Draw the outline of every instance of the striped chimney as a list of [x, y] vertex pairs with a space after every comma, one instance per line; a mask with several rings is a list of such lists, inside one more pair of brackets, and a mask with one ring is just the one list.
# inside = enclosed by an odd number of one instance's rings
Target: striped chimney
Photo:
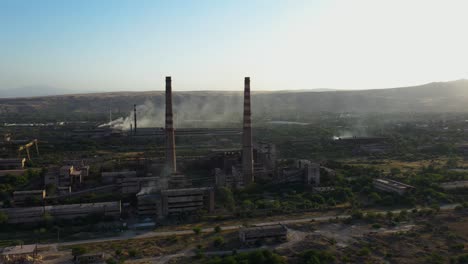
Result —
[[250, 77], [245, 77], [244, 88], [244, 103], [243, 126], [243, 143], [242, 154], [242, 166], [244, 186], [246, 186], [254, 181], [253, 156], [252, 136], [251, 119], [251, 113], [250, 90]]
[[171, 77], [167, 76], [165, 80], [166, 82], [166, 110], [165, 123], [166, 145], [166, 164], [170, 170], [171, 174], [176, 172], [176, 164], [175, 141], [175, 136], [173, 123], [172, 100], [172, 94]]

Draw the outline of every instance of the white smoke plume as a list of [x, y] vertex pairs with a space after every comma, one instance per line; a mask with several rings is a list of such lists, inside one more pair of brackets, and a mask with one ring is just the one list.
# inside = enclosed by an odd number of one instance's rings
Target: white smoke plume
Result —
[[[178, 97], [174, 97], [173, 107], [175, 127], [188, 127], [201, 124], [205, 126], [226, 126], [226, 124], [238, 124], [241, 122], [242, 110], [243, 112], [241, 101], [236, 96], [220, 98], [222, 100], [214, 100], [209, 102], [204, 96], [193, 97], [188, 100], [178, 100]], [[137, 105], [137, 127], [141, 128], [150, 127], [164, 127], [165, 117], [165, 104], [155, 104], [148, 99], [143, 105]], [[108, 123], [101, 125], [101, 127], [105, 126], [109, 126], [115, 129], [125, 130], [129, 130], [134, 123], [133, 110], [126, 117], [116, 119]]]

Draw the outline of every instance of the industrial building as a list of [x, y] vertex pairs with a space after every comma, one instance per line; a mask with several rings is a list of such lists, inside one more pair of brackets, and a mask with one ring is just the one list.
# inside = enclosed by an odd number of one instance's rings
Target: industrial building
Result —
[[139, 193], [142, 189], [146, 188], [147, 189], [151, 189], [155, 191], [163, 189], [167, 189], [167, 179], [159, 177], [134, 177], [130, 178], [121, 178], [117, 180], [117, 183], [120, 188], [120, 192], [123, 194], [135, 194]]
[[76, 257], [75, 262], [77, 264], [95, 264], [106, 263], [106, 255], [103, 253], [88, 253], [86, 254], [80, 255]]
[[24, 174], [26, 170], [24, 169], [15, 169], [11, 170], [0, 170], [0, 177], [7, 176], [7, 175], [14, 176], [20, 176]]
[[158, 218], [164, 218], [170, 215], [178, 215], [183, 213], [192, 212], [202, 209], [206, 210], [208, 212], [213, 212], [215, 204], [214, 199], [214, 192], [213, 188], [204, 187], [206, 188], [198, 188], [176, 189], [162, 190], [161, 193], [160, 206], [158, 209]]
[[83, 171], [76, 169], [73, 165], [64, 165], [66, 166], [62, 166], [59, 170], [59, 185], [62, 186], [69, 186], [78, 185], [82, 183], [83, 173], [82, 175], [83, 172], [87, 175], [89, 172], [89, 167]]
[[104, 216], [116, 217], [116, 218], [120, 217], [121, 211], [121, 204], [120, 200], [115, 202], [86, 203], [80, 204], [57, 205], [29, 207], [7, 208], [0, 209], [0, 211], [8, 215], [8, 223], [12, 224], [27, 223], [35, 223], [44, 221], [45, 217], [49, 216], [55, 219], [73, 219], [79, 217], [85, 217], [94, 214], [100, 214]]
[[44, 187], [48, 185], [52, 184], [56, 186], [59, 186], [60, 174], [60, 168], [57, 166], [50, 166], [47, 170], [46, 174], [45, 172], [43, 183], [44, 181]]
[[153, 216], [159, 219], [163, 219], [169, 216], [179, 215], [188, 213], [192, 213], [198, 210], [205, 210], [208, 212], [213, 212], [215, 204], [214, 199], [214, 189], [212, 188], [207, 187], [203, 188], [166, 189], [155, 192], [138, 194], [137, 196], [138, 204], [137, 211], [139, 216]]
[[0, 263], [8, 263], [6, 262], [15, 263], [23, 263], [27, 258], [31, 258], [34, 259], [38, 257], [38, 252], [36, 243], [32, 245], [21, 245], [6, 247], [2, 249], [0, 249]]
[[280, 224], [275, 224], [273, 225], [269, 225], [243, 228], [239, 230], [239, 237], [241, 242], [245, 244], [253, 244], [253, 243], [266, 241], [267, 242], [282, 242], [287, 241], [288, 237], [288, 230], [284, 225]]
[[20, 158], [16, 159], [0, 159], [0, 170], [16, 170], [23, 169], [25, 166], [26, 159], [24, 158]]
[[373, 179], [373, 184], [375, 188], [382, 191], [396, 193], [396, 194], [403, 195], [413, 190], [415, 188], [414, 187], [403, 183], [388, 179]]
[[30, 201], [35, 201], [42, 202], [44, 199], [46, 195], [46, 191], [44, 190], [30, 190], [26, 191], [14, 191], [13, 194], [13, 198], [15, 205], [22, 205], [29, 202]]
[[302, 183], [306, 185], [310, 185], [319, 186], [320, 184], [320, 168], [321, 168], [319, 163], [315, 163], [309, 160], [304, 160], [298, 159], [300, 160], [295, 160], [293, 166], [284, 167], [278, 168], [277, 179], [275, 180], [279, 183], [283, 182], [286, 183]]
[[105, 184], [110, 184], [115, 183], [119, 180], [123, 179], [124, 178], [135, 178], [137, 175], [136, 171], [118, 171], [116, 172], [102, 172], [101, 175], [101, 182]]
[[160, 204], [161, 196], [157, 194], [144, 194], [140, 195], [137, 195], [137, 212], [139, 216], [157, 216], [158, 210], [157, 212], [158, 203], [160, 207]]

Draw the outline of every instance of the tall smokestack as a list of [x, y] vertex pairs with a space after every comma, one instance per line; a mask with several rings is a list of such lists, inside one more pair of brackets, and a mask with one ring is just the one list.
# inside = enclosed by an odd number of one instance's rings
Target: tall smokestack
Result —
[[172, 100], [172, 94], [171, 77], [167, 76], [165, 80], [166, 84], [166, 114], [165, 118], [166, 150], [166, 164], [170, 170], [171, 174], [176, 172], [176, 164], [175, 141], [175, 137], [173, 123]]
[[137, 132], [137, 117], [136, 104], [134, 104], [134, 132], [135, 136]]
[[250, 77], [245, 77], [244, 88], [244, 103], [243, 126], [243, 135], [242, 162], [242, 166], [244, 186], [246, 186], [254, 181], [253, 156], [252, 136], [251, 119], [251, 113], [250, 90]]

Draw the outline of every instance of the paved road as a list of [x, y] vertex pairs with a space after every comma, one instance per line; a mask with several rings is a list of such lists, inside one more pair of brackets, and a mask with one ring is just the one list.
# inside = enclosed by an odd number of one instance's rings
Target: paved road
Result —
[[[176, 235], [184, 235], [193, 234], [193, 230], [181, 230], [179, 231], [149, 231], [143, 234], [136, 234], [132, 232], [126, 232], [119, 236], [114, 237], [84, 240], [60, 243], [59, 246], [70, 246], [89, 243], [94, 243], [134, 239], [157, 237], [162, 237]], [[347, 214], [343, 214], [341, 215], [329, 216], [313, 217], [293, 219], [278, 221], [274, 221], [264, 222], [252, 224], [254, 226], [262, 226], [275, 224], [279, 223], [288, 224], [303, 223], [313, 221], [328, 221], [334, 219], [341, 219], [351, 217]], [[222, 230], [235, 230], [240, 229], [243, 225], [231, 225], [227, 226], [221, 226]], [[451, 210], [455, 208], [458, 204], [449, 204], [441, 206], [441, 210]], [[210, 227], [208, 228], [203, 228], [201, 232], [206, 233], [214, 232], [214, 227]], [[398, 213], [403, 210], [412, 210], [410, 209], [399, 209], [397, 210], [392, 210], [393, 213]], [[51, 244], [45, 244], [48, 246], [57, 247], [56, 242]], [[374, 213], [385, 213], [388, 211], [377, 211]], [[416, 209], [422, 209], [421, 207]]]

